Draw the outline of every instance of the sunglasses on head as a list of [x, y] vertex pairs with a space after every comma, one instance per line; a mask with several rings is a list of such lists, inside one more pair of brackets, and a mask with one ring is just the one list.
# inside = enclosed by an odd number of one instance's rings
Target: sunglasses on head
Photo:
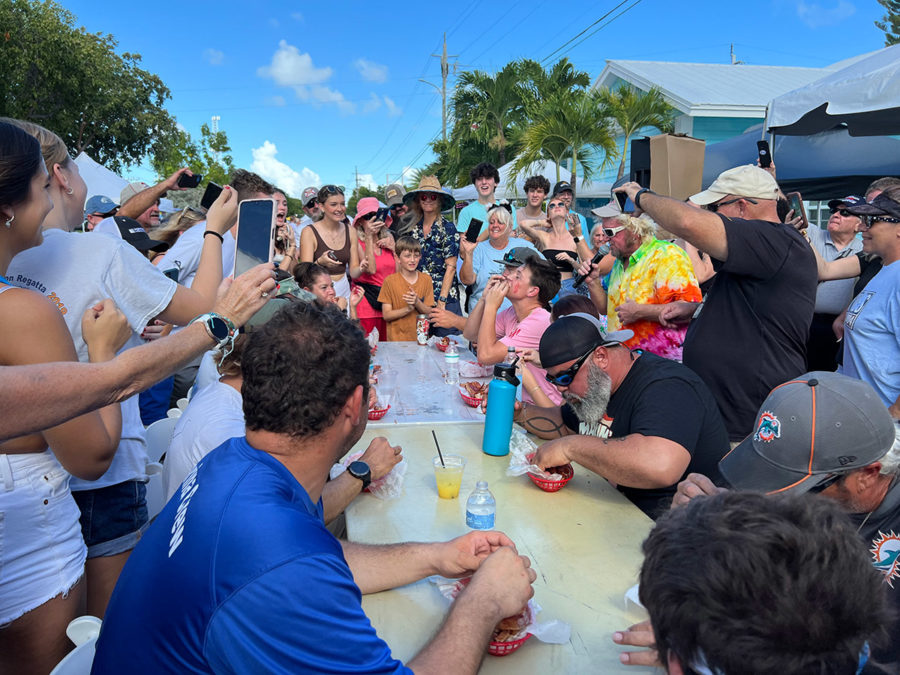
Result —
[[707, 205], [706, 208], [707, 210], [715, 213], [722, 206], [729, 205], [737, 202], [742, 200], [746, 201], [755, 205], [759, 203], [755, 200], [750, 198], [742, 197], [737, 197], [737, 198], [725, 201], [721, 201]]
[[320, 189], [319, 193], [322, 194], [336, 195], [337, 194], [343, 195], [344, 193], [343, 189], [339, 186], [333, 185], [325, 185]]
[[569, 368], [555, 375], [545, 374], [546, 381], [555, 386], [569, 386], [572, 382], [580, 369], [587, 359], [593, 352], [595, 348], [593, 347], [581, 357]]
[[611, 228], [602, 228], [604, 235], [610, 238], [614, 236], [618, 233], [626, 229], [624, 225]]

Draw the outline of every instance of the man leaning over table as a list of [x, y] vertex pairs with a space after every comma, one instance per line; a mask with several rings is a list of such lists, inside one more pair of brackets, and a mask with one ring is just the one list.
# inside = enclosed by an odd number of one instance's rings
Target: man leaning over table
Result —
[[561, 408], [525, 405], [515, 411], [515, 421], [534, 434], [551, 440], [540, 447], [532, 462], [542, 468], [561, 466], [574, 461], [605, 478], [652, 519], [668, 507], [678, 482], [701, 466], [716, 473], [716, 464], [729, 449], [727, 434], [713, 395], [695, 373], [681, 364], [646, 352], [632, 351], [624, 343], [634, 336], [629, 329], [607, 334], [597, 317], [577, 312], [560, 318], [547, 329], [540, 341], [539, 356], [548, 378], [562, 393], [565, 403]]
[[[106, 614], [93, 667], [94, 673], [269, 672], [340, 673], [432, 672], [476, 673], [497, 622], [520, 611], [532, 594], [533, 570], [506, 536], [498, 532], [473, 532], [448, 542], [373, 546], [335, 540], [323, 526], [321, 493], [330, 467], [360, 439], [367, 420], [368, 346], [360, 330], [334, 308], [296, 302], [272, 318], [248, 344], [243, 357], [243, 401], [247, 431], [206, 456], [145, 534], [123, 571]], [[434, 574], [457, 577], [475, 573], [471, 582], [455, 601], [438, 633], [406, 666], [391, 657], [390, 648], [379, 639], [361, 607], [361, 596], [411, 583]], [[369, 471], [352, 465], [350, 470], [366, 485]]]
[[[550, 324], [549, 303], [560, 289], [560, 272], [531, 247], [517, 247], [508, 251], [496, 262], [505, 266], [502, 275], [492, 277], [488, 282], [479, 300], [468, 316], [463, 334], [466, 339], [477, 342], [476, 352], [479, 363], [489, 365], [500, 363], [507, 357], [509, 347], [519, 350], [537, 348], [542, 335]], [[545, 380], [545, 371], [530, 363], [526, 365], [537, 380], [541, 389], [555, 403], [561, 403], [561, 397], [558, 391]], [[525, 390], [522, 395], [525, 402], [533, 402], [532, 392]], [[501, 310], [504, 300], [509, 300], [511, 306]]]

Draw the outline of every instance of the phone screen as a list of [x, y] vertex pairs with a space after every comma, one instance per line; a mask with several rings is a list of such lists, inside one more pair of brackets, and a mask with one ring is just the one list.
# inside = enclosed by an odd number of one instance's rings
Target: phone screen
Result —
[[200, 202], [201, 207], [208, 210], [221, 193], [223, 188], [213, 182], [209, 182], [205, 190]]
[[274, 254], [275, 220], [275, 199], [254, 199], [241, 202], [239, 207], [237, 243], [236, 247], [234, 277], [259, 264], [269, 262]]

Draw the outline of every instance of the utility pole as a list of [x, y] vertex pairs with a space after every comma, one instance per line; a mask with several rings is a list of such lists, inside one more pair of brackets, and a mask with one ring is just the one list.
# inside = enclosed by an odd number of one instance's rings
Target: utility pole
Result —
[[[449, 66], [446, 39], [446, 33], [443, 34], [443, 46], [441, 55], [433, 54], [430, 56], [441, 59], [442, 86], [440, 88], [432, 83], [420, 78], [419, 81], [434, 87], [441, 94], [442, 102], [442, 139], [445, 143], [447, 139], [447, 92], [446, 88], [449, 71]], [[459, 55], [450, 55], [450, 58], [455, 58]]]
[[[221, 119], [221, 117], [217, 115], [213, 115], [211, 118], [212, 126], [211, 130], [214, 137], [218, 133], [219, 129], [218, 124]], [[214, 150], [214, 156], [217, 163], [219, 162], [219, 157], [220, 153]]]
[[355, 175], [356, 191], [357, 197], [359, 194], [359, 179], [358, 166], [355, 166]]

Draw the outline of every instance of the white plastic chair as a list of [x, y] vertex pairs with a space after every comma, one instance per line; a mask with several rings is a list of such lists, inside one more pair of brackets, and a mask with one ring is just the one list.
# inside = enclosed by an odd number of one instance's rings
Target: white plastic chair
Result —
[[146, 473], [148, 474], [149, 480], [146, 486], [146, 501], [149, 521], [156, 517], [166, 504], [165, 493], [163, 487], [162, 475], [163, 465], [157, 462], [151, 462], [146, 465]]
[[154, 422], [146, 428], [146, 436], [148, 459], [151, 462], [158, 462], [164, 453], [168, 450], [176, 423], [178, 418], [169, 416]]
[[74, 650], [61, 660], [51, 672], [50, 675], [90, 675], [95, 652], [95, 647], [102, 623], [99, 618], [91, 616], [82, 616], [71, 621], [66, 629], [66, 633], [69, 638], [76, 646]]

